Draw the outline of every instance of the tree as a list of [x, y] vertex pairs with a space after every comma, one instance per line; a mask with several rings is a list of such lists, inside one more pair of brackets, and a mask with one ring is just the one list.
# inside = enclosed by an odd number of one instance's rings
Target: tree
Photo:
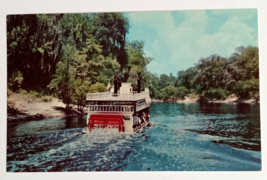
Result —
[[134, 89], [137, 89], [137, 73], [141, 73], [141, 80], [142, 78], [141, 88], [144, 89], [144, 88], [149, 86], [150, 77], [146, 68], [147, 65], [151, 62], [152, 58], [146, 57], [143, 49], [144, 47], [144, 42], [134, 41], [131, 43], [127, 44], [128, 63], [128, 67], [125, 73], [126, 74], [125, 81], [132, 83]]
[[10, 77], [13, 72], [20, 71], [24, 77], [24, 88], [37, 89], [45, 89], [50, 82], [56, 69], [56, 65], [61, 58], [62, 52], [61, 52], [63, 44], [70, 44], [74, 46], [79, 50], [86, 45], [86, 40], [90, 33], [92, 34], [90, 19], [88, 14], [39, 14], [37, 15], [13, 15], [7, 16], [7, 35], [8, 67], [8, 76]]
[[149, 73], [150, 79], [149, 77], [150, 81], [148, 87], [150, 91], [150, 97], [153, 99], [159, 99], [159, 96], [160, 90], [158, 86], [159, 79], [157, 74], [153, 74], [149, 72], [148, 75]]
[[180, 99], [184, 99], [185, 96], [188, 95], [189, 91], [186, 87], [182, 86], [176, 88], [174, 93], [174, 97]]
[[166, 86], [165, 88], [161, 89], [160, 93], [159, 97], [160, 95], [160, 99], [163, 99], [165, 102], [167, 99], [171, 99], [175, 97], [174, 96], [176, 89], [174, 86]]
[[242, 98], [252, 98], [259, 99], [259, 79], [253, 78], [251, 78], [251, 79], [243, 81], [238, 81], [234, 87], [234, 91], [236, 94], [237, 95]]
[[75, 70], [73, 66], [75, 61], [74, 59], [76, 51], [75, 47], [72, 46], [67, 44], [63, 46], [63, 50], [62, 61], [58, 62], [57, 65], [56, 73], [53, 80], [51, 82], [48, 86], [51, 89], [55, 89], [60, 99], [66, 104], [66, 108], [69, 109], [69, 105], [72, 103], [72, 99], [74, 95], [74, 91], [75, 75]]
[[91, 93], [104, 92], [108, 91], [107, 88], [107, 86], [105, 84], [101, 83], [97, 83], [93, 84], [89, 89], [90, 94]]
[[181, 86], [183, 86], [187, 88], [187, 89], [191, 89], [192, 87], [192, 86], [191, 82], [193, 78], [194, 78], [197, 73], [197, 71], [196, 67], [191, 67], [189, 68], [184, 71], [180, 71], [178, 72], [178, 76], [176, 80], [175, 81], [175, 85], [176, 87]]
[[[109, 79], [114, 73], [116, 71], [120, 68], [120, 66], [117, 61], [115, 61], [108, 57], [106, 58], [101, 54], [102, 50], [100, 45], [98, 45], [96, 40], [92, 37], [86, 41], [87, 46], [77, 53], [75, 54], [74, 59], [75, 79], [76, 79], [73, 87], [75, 91], [74, 98], [74, 103], [77, 104], [80, 110], [85, 104], [86, 95], [91, 89], [90, 85], [99, 87], [99, 84], [105, 86], [105, 89]], [[102, 93], [102, 88], [95, 88], [94, 91], [100, 90]]]
[[15, 71], [17, 72], [13, 72], [12, 76], [9, 78], [8, 83], [8, 88], [12, 90], [13, 92], [19, 90], [23, 81], [24, 78], [23, 77], [22, 73], [19, 71]]
[[239, 48], [237, 53], [236, 54], [234, 61], [227, 66], [227, 70], [224, 75], [224, 80], [225, 78], [227, 82], [226, 84], [226, 88], [231, 91], [232, 91], [240, 97], [243, 98], [247, 98], [251, 97], [258, 98], [259, 96], [259, 59], [258, 48], [256, 47], [250, 47], [246, 48]]
[[127, 55], [125, 50], [126, 38], [126, 32], [127, 34], [129, 28], [129, 24], [128, 19], [123, 16], [123, 13], [98, 13], [93, 15], [93, 22], [95, 29], [94, 27], [93, 35], [95, 36], [99, 43], [102, 47], [102, 55], [105, 57], [111, 56], [112, 59], [117, 59], [117, 60], [121, 65], [121, 69], [125, 68], [127, 65]]
[[195, 90], [195, 92], [201, 95], [202, 95], [211, 88], [224, 88], [226, 82], [224, 80], [224, 76], [225, 70], [228, 64], [229, 64], [226, 58], [223, 58], [216, 55], [212, 55], [211, 57], [205, 58], [200, 59], [198, 64], [195, 65], [196, 70], [198, 71], [196, 75], [194, 77], [191, 82], [192, 86]]
[[160, 89], [162, 89], [167, 86], [173, 86], [175, 82], [175, 77], [170, 74], [170, 76], [169, 76], [165, 74], [161, 74], [159, 78], [159, 83], [158, 85]]
[[52, 15], [44, 15], [11, 15], [7, 17], [7, 38], [8, 64], [8, 68], [9, 74], [17, 70], [21, 71], [24, 76], [24, 82], [26, 86], [36, 87], [40, 86], [45, 87], [50, 81], [51, 75], [55, 69], [54, 67], [58, 61], [58, 55], [61, 49], [61, 44], [58, 40], [58, 34], [60, 30], [59, 23], [62, 18], [62, 14]]

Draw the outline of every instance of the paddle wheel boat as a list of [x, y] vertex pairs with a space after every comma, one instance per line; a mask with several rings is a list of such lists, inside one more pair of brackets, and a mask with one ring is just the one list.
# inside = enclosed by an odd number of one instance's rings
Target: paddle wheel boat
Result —
[[151, 101], [149, 94], [149, 89], [145, 87], [145, 90], [141, 92], [140, 89], [140, 74], [138, 74], [138, 91], [134, 91], [130, 83], [121, 83], [121, 86], [119, 90], [116, 81], [116, 76], [114, 79], [114, 88], [112, 88], [110, 92], [93, 93], [89, 93], [86, 95], [87, 121], [87, 129], [82, 133], [89, 133], [91, 130], [100, 128], [105, 129], [118, 129], [119, 132], [126, 133], [135, 133], [143, 129], [143, 127], [150, 125], [149, 118], [149, 108]]

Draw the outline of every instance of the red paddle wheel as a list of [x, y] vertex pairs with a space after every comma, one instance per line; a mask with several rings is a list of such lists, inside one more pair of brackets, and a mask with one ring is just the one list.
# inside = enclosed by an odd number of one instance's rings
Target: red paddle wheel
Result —
[[117, 129], [121, 132], [125, 131], [124, 130], [123, 126], [124, 124], [124, 116], [120, 115], [98, 115], [94, 114], [90, 116], [88, 126], [89, 130], [102, 128], [103, 129]]

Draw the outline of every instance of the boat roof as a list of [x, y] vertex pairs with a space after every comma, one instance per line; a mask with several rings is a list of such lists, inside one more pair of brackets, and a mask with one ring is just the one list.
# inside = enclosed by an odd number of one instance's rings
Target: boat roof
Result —
[[86, 96], [86, 101], [136, 101], [148, 98], [150, 98], [149, 93], [149, 89], [145, 87], [145, 91], [137, 92], [138, 91], [133, 91], [133, 89], [131, 85], [131, 83], [122, 83], [120, 88], [119, 93], [114, 93], [114, 88], [112, 88], [110, 92], [91, 93], [87, 93]]
[[142, 92], [138, 93], [132, 92], [134, 93], [119, 94], [121, 93], [115, 94], [111, 92], [103, 92], [101, 93], [90, 93], [86, 94], [86, 101], [136, 101], [148, 98], [150, 98], [149, 93], [150, 92]]

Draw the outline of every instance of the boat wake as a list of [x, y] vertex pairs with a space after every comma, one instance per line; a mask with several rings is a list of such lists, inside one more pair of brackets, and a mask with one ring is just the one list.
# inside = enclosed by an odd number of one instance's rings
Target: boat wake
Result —
[[[9, 136], [7, 146], [7, 171], [15, 172], [19, 171], [36, 172], [87, 171], [195, 171], [257, 171], [261, 169], [261, 151], [247, 147], [258, 146], [256, 145], [261, 140], [256, 138], [258, 133], [257, 129], [248, 129], [258, 125], [250, 126], [250, 125], [258, 122], [249, 120], [250, 116], [234, 115], [212, 115], [208, 116], [189, 114], [170, 116], [154, 107], [155, 111], [162, 114], [155, 114], [152, 108], [150, 126], [145, 128], [141, 132], [134, 134], [129, 134], [121, 133], [116, 129], [94, 129], [88, 134], [82, 135], [83, 128], [51, 130], [46, 132], [26, 133]], [[234, 144], [247, 144], [245, 148]], [[27, 124], [23, 124], [23, 130], [25, 128]], [[250, 134], [253, 130], [255, 134]]]

